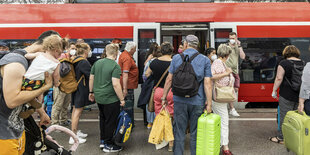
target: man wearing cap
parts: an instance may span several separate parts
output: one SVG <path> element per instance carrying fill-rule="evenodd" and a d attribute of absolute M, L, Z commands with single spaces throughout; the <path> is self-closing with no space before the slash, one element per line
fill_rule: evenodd
<path fill-rule="evenodd" d="M 8 44 L 4 42 L 0 42 L 0 51 L 9 51 L 9 49 L 7 45 Z"/>
<path fill-rule="evenodd" d="M 210 114 L 211 110 L 212 99 L 211 64 L 209 59 L 201 54 L 200 54 L 191 61 L 191 64 L 196 74 L 197 80 L 200 84 L 199 87 L 198 94 L 192 97 L 188 98 L 183 97 L 174 95 L 173 97 L 174 103 L 174 134 L 175 138 L 174 145 L 174 155 L 183 155 L 184 150 L 185 134 L 188 122 L 190 123 L 190 146 L 191 154 L 194 155 L 196 154 L 196 148 L 197 126 L 197 121 L 205 108 Z M 162 99 L 163 104 L 165 104 L 167 95 L 172 85 L 173 75 L 182 63 L 183 61 L 180 55 L 175 55 L 172 60 L 171 63 L 168 76 L 167 76 L 163 94 Z M 184 56 L 188 55 L 190 57 L 197 53 L 199 41 L 197 37 L 193 35 L 188 35 L 185 39 L 183 47 L 184 47 Z"/>
<path fill-rule="evenodd" d="M 133 126 L 134 128 L 134 112 L 133 108 L 134 104 L 134 91 L 138 86 L 138 69 L 134 59 L 133 56 L 136 51 L 136 44 L 133 42 L 127 42 L 125 49 L 120 56 L 118 64 L 119 64 L 121 68 L 122 74 L 120 78 L 123 90 L 123 94 L 125 97 L 125 105 L 124 110 L 128 113 L 131 118 Z"/>

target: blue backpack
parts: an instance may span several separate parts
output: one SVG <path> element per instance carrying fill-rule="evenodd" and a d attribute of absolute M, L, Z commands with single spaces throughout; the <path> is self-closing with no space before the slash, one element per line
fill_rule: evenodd
<path fill-rule="evenodd" d="M 129 138 L 132 128 L 132 123 L 131 119 L 127 113 L 123 110 L 122 110 L 118 117 L 118 123 L 117 128 L 114 135 L 114 139 L 116 143 L 122 143 L 126 142 Z"/>

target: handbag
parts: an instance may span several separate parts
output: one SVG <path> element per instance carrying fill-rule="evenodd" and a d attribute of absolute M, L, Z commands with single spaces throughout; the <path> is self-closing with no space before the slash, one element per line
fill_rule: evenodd
<path fill-rule="evenodd" d="M 236 98 L 236 93 L 233 86 L 233 79 L 232 81 L 231 76 L 229 76 L 229 80 L 230 82 L 228 86 L 219 86 L 219 84 L 215 82 L 214 84 L 213 91 L 213 99 L 215 102 L 224 103 L 228 103 L 236 101 L 237 97 Z M 226 67 L 224 63 L 225 68 L 226 70 Z"/>
<path fill-rule="evenodd" d="M 170 67 L 170 65 L 162 75 L 160 79 L 154 88 L 153 88 L 150 98 L 148 105 L 148 111 L 150 112 L 154 112 L 155 111 L 154 104 L 154 94 L 156 89 L 163 79 L 168 72 L 168 71 Z"/>

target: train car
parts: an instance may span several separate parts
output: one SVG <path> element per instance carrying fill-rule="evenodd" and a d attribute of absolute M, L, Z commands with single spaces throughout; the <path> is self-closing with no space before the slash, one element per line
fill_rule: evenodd
<path fill-rule="evenodd" d="M 182 39 L 189 34 L 194 34 L 200 38 L 200 51 L 204 50 L 208 47 L 217 47 L 220 43 L 224 43 L 228 41 L 228 34 L 233 31 L 237 33 L 242 46 L 247 56 L 245 60 L 240 60 L 240 68 L 241 86 L 239 94 L 239 101 L 246 102 L 278 102 L 271 97 L 272 87 L 276 72 L 276 67 L 277 63 L 281 58 L 281 53 L 285 46 L 291 44 L 297 46 L 301 52 L 301 58 L 309 63 L 310 59 L 310 53 L 308 49 L 310 41 L 310 4 L 305 2 L 290 3 L 127 3 L 105 4 L 32 4 L 10 5 L 8 4 L 0 5 L 0 40 L 7 43 L 11 49 L 24 47 L 32 43 L 43 31 L 50 30 L 57 30 L 63 37 L 68 36 L 73 40 L 80 38 L 93 45 L 93 54 L 99 56 L 105 47 L 114 38 L 120 38 L 123 42 L 123 48 L 127 41 L 132 41 L 136 42 L 138 51 L 134 56 L 141 71 L 145 58 L 145 54 L 149 46 L 153 42 L 160 43 L 166 41 L 171 42 L 176 50 Z"/>

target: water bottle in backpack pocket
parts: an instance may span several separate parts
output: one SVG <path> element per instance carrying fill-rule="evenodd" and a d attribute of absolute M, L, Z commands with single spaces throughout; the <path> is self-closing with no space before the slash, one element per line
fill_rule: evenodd
<path fill-rule="evenodd" d="M 117 143 L 122 143 L 126 142 L 129 138 L 131 133 L 132 127 L 132 123 L 131 119 L 128 114 L 123 110 L 122 110 L 118 117 L 118 121 L 117 128 L 114 134 L 114 141 Z"/>

